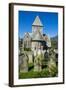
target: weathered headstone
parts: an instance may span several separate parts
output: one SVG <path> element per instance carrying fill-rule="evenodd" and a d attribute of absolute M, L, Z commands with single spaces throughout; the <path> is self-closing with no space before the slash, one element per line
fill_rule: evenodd
<path fill-rule="evenodd" d="M 40 63 L 39 62 L 37 56 L 36 56 L 34 60 L 34 71 L 41 71 Z"/>
<path fill-rule="evenodd" d="M 20 60 L 19 64 L 20 68 L 20 72 L 28 72 L 28 56 L 25 54 L 21 54 L 19 57 L 19 62 Z"/>
<path fill-rule="evenodd" d="M 55 60 L 55 56 L 52 54 L 51 53 L 50 59 L 48 63 L 48 69 L 50 73 L 50 76 L 56 76 L 57 72 L 57 68 Z"/>
<path fill-rule="evenodd" d="M 34 59 L 34 71 L 41 71 L 42 69 L 42 59 L 43 59 L 41 54 L 37 54 Z"/>
<path fill-rule="evenodd" d="M 28 56 L 29 60 L 28 63 L 33 63 L 33 59 L 32 52 L 30 52 L 29 54 L 28 52 Z"/>

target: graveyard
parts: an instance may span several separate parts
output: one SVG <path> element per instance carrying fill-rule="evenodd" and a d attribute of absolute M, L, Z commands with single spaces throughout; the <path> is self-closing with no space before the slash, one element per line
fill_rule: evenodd
<path fill-rule="evenodd" d="M 22 53 L 20 57 L 21 62 L 19 63 L 21 63 L 19 67 L 19 77 L 20 79 L 31 78 L 39 78 L 50 77 L 54 77 L 58 76 L 58 63 L 56 62 L 57 58 L 55 56 L 55 52 L 52 51 L 54 50 L 50 50 L 50 52 L 49 53 L 45 52 L 44 57 L 41 53 L 41 55 L 37 55 L 36 57 L 33 57 L 33 52 L 31 51 L 22 51 Z"/>
<path fill-rule="evenodd" d="M 54 38 L 52 39 L 47 35 L 43 33 L 42 34 L 43 26 L 43 25 L 39 17 L 40 16 L 36 16 L 36 17 L 32 25 L 32 33 L 26 32 L 24 36 L 24 38 L 20 39 L 19 40 L 19 79 L 32 78 L 40 78 L 53 77 L 57 77 L 58 75 L 58 54 L 57 50 L 58 51 L 57 47 L 57 43 L 58 42 L 54 41 Z"/>

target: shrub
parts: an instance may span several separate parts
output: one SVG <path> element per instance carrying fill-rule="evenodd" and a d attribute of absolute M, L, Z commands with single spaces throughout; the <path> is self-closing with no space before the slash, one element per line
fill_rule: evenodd
<path fill-rule="evenodd" d="M 43 69 L 43 71 L 41 73 L 41 77 L 49 77 L 49 73 L 50 75 L 48 68 L 47 68 Z"/>
<path fill-rule="evenodd" d="M 24 48 L 24 51 L 31 51 L 31 48 Z"/>

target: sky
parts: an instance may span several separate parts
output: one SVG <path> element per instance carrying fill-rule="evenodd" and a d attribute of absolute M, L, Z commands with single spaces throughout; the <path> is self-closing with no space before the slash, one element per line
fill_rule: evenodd
<path fill-rule="evenodd" d="M 58 13 L 52 12 L 41 12 L 27 11 L 19 11 L 18 14 L 18 22 L 19 36 L 21 38 L 23 38 L 25 33 L 27 32 L 31 33 L 32 31 L 32 25 L 37 15 L 38 16 L 39 16 L 40 19 L 44 27 L 43 28 L 43 34 L 50 35 L 48 36 L 53 37 L 57 35 L 58 35 Z"/>

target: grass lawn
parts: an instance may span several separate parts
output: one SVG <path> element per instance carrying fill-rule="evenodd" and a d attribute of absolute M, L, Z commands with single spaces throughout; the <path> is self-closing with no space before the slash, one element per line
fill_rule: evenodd
<path fill-rule="evenodd" d="M 32 68 L 29 72 L 23 73 L 20 72 L 19 75 L 19 79 L 23 79 L 30 78 L 40 78 L 45 77 L 49 77 L 49 72 L 47 68 L 45 69 L 44 69 L 40 72 L 34 72 Z"/>
<path fill-rule="evenodd" d="M 50 75 L 50 73 L 48 69 L 48 67 L 45 66 L 43 67 L 41 72 L 36 72 L 34 71 L 34 67 L 32 63 L 31 64 L 28 64 L 28 72 L 23 73 L 23 72 L 19 72 L 19 79 L 28 79 L 28 78 L 46 78 L 47 77 L 48 78 L 48 77 L 54 77 L 57 76 L 58 73 L 57 71 L 58 67 L 55 68 L 55 70 L 52 68 L 53 69 Z M 54 71 L 53 70 L 54 70 Z M 56 72 L 55 72 L 56 71 Z M 52 73 L 53 72 L 53 73 Z"/>

